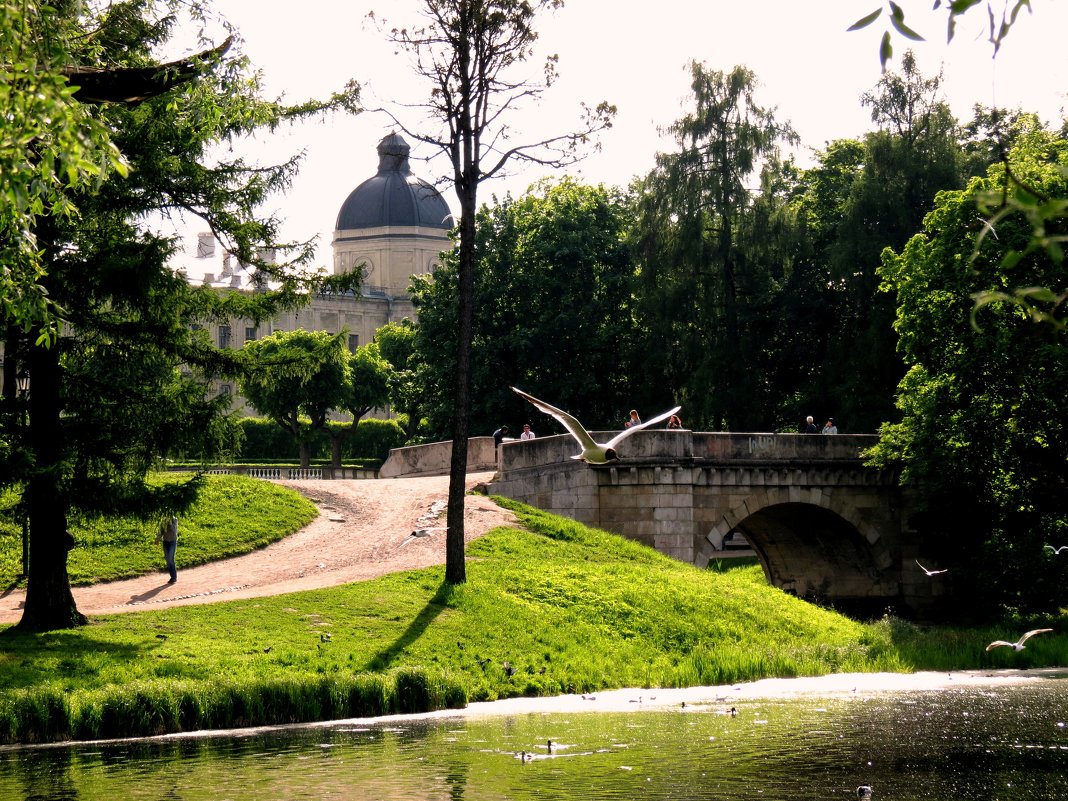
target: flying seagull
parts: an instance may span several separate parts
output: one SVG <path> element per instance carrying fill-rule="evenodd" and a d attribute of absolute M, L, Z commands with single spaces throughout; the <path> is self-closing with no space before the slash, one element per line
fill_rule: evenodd
<path fill-rule="evenodd" d="M 1068 546 L 1063 546 L 1057 547 L 1047 544 L 1043 548 L 1048 549 L 1056 555 L 1060 555 L 1062 551 L 1068 550 Z"/>
<path fill-rule="evenodd" d="M 655 424 L 666 419 L 680 410 L 678 406 L 651 419 L 626 429 L 605 443 L 596 443 L 591 436 L 577 419 L 565 412 L 512 386 L 513 391 L 530 402 L 541 411 L 552 416 L 559 421 L 578 442 L 582 449 L 580 453 L 570 458 L 594 464 L 601 464 L 618 459 L 615 448 L 623 439 L 639 430 Z"/>
<path fill-rule="evenodd" d="M 948 572 L 948 569 L 934 570 L 929 569 L 924 566 L 916 559 L 916 563 L 920 568 L 928 577 L 943 574 Z"/>
<path fill-rule="evenodd" d="M 1043 628 L 1026 632 L 1015 643 L 999 640 L 994 641 L 987 646 L 985 650 L 989 651 L 996 647 L 1002 646 L 1011 648 L 1016 652 L 1022 651 L 1025 647 L 1024 643 L 1030 638 L 1035 635 L 1042 633 L 1052 632 L 1052 628 Z"/>

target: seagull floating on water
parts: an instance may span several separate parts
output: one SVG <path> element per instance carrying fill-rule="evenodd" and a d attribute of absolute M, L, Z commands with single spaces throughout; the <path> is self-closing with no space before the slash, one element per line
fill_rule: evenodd
<path fill-rule="evenodd" d="M 933 576 L 943 574 L 948 572 L 948 569 L 932 570 L 927 568 L 920 563 L 916 559 L 916 564 L 924 571 L 927 576 Z"/>
<path fill-rule="evenodd" d="M 557 419 L 577 441 L 582 449 L 580 453 L 572 458 L 594 464 L 601 464 L 618 459 L 615 448 L 622 440 L 637 431 L 655 424 L 680 411 L 680 405 L 647 421 L 632 426 L 626 429 L 605 443 L 596 443 L 584 427 L 575 417 L 512 386 L 513 391 L 530 402 L 541 411 Z"/>
<path fill-rule="evenodd" d="M 1026 632 L 1014 643 L 1001 640 L 997 640 L 989 644 L 985 650 L 989 651 L 996 647 L 1002 646 L 1011 648 L 1016 652 L 1022 651 L 1025 647 L 1024 643 L 1030 638 L 1038 634 L 1052 632 L 1052 628 L 1043 628 Z"/>

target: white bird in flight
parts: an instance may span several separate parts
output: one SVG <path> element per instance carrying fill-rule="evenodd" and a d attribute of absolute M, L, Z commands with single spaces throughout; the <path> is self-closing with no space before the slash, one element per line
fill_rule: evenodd
<path fill-rule="evenodd" d="M 1060 555 L 1062 551 L 1068 550 L 1068 545 L 1064 546 L 1057 547 L 1047 544 L 1043 547 L 1048 549 L 1056 555 Z"/>
<path fill-rule="evenodd" d="M 948 569 L 932 570 L 927 568 L 920 563 L 916 559 L 916 563 L 920 568 L 928 577 L 943 574 L 948 572 Z"/>
<path fill-rule="evenodd" d="M 644 422 L 627 428 L 605 443 L 596 443 L 591 436 L 577 419 L 565 412 L 512 386 L 513 391 L 533 404 L 536 408 L 558 420 L 578 442 L 582 449 L 580 453 L 570 458 L 596 464 L 601 464 L 618 459 L 615 448 L 623 439 L 637 431 L 666 419 L 680 410 L 679 406 Z"/>
<path fill-rule="evenodd" d="M 1052 628 L 1043 628 L 1026 632 L 1014 643 L 1001 640 L 997 640 L 989 644 L 985 650 L 989 651 L 996 647 L 1002 646 L 1011 648 L 1016 652 L 1022 651 L 1025 647 L 1024 643 L 1031 637 L 1041 633 L 1053 632 Z"/>

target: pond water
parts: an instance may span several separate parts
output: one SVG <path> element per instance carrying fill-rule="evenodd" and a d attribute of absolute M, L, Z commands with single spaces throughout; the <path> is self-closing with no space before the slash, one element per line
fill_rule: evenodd
<path fill-rule="evenodd" d="M 1068 679 L 1046 678 L 1005 686 L 964 686 L 947 689 L 759 699 L 739 696 L 637 712 L 565 712 L 399 719 L 200 736 L 14 750 L 0 752 L 0 799 L 46 801 L 136 801 L 143 799 L 246 801 L 356 799 L 360 801 L 579 799 L 586 801 L 626 799 L 778 800 L 855 799 L 858 785 L 871 784 L 874 801 L 940 800 L 1037 801 L 1068 799 Z"/>

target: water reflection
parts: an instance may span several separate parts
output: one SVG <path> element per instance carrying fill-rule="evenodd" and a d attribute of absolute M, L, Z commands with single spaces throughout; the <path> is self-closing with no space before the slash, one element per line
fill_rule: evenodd
<path fill-rule="evenodd" d="M 855 799 L 858 784 L 872 784 L 875 801 L 930 799 L 1059 801 L 1068 797 L 1068 681 L 1044 680 L 1033 685 L 918 693 L 888 693 L 865 698 L 738 701 L 736 718 L 718 706 L 631 713 L 532 714 L 502 718 L 456 719 L 290 730 L 235 736 L 12 751 L 0 754 L 0 799 L 103 801 L 152 799 L 264 801 L 275 799 L 381 799 L 385 801 L 540 799 L 692 799 L 732 801 L 739 799 Z"/>

